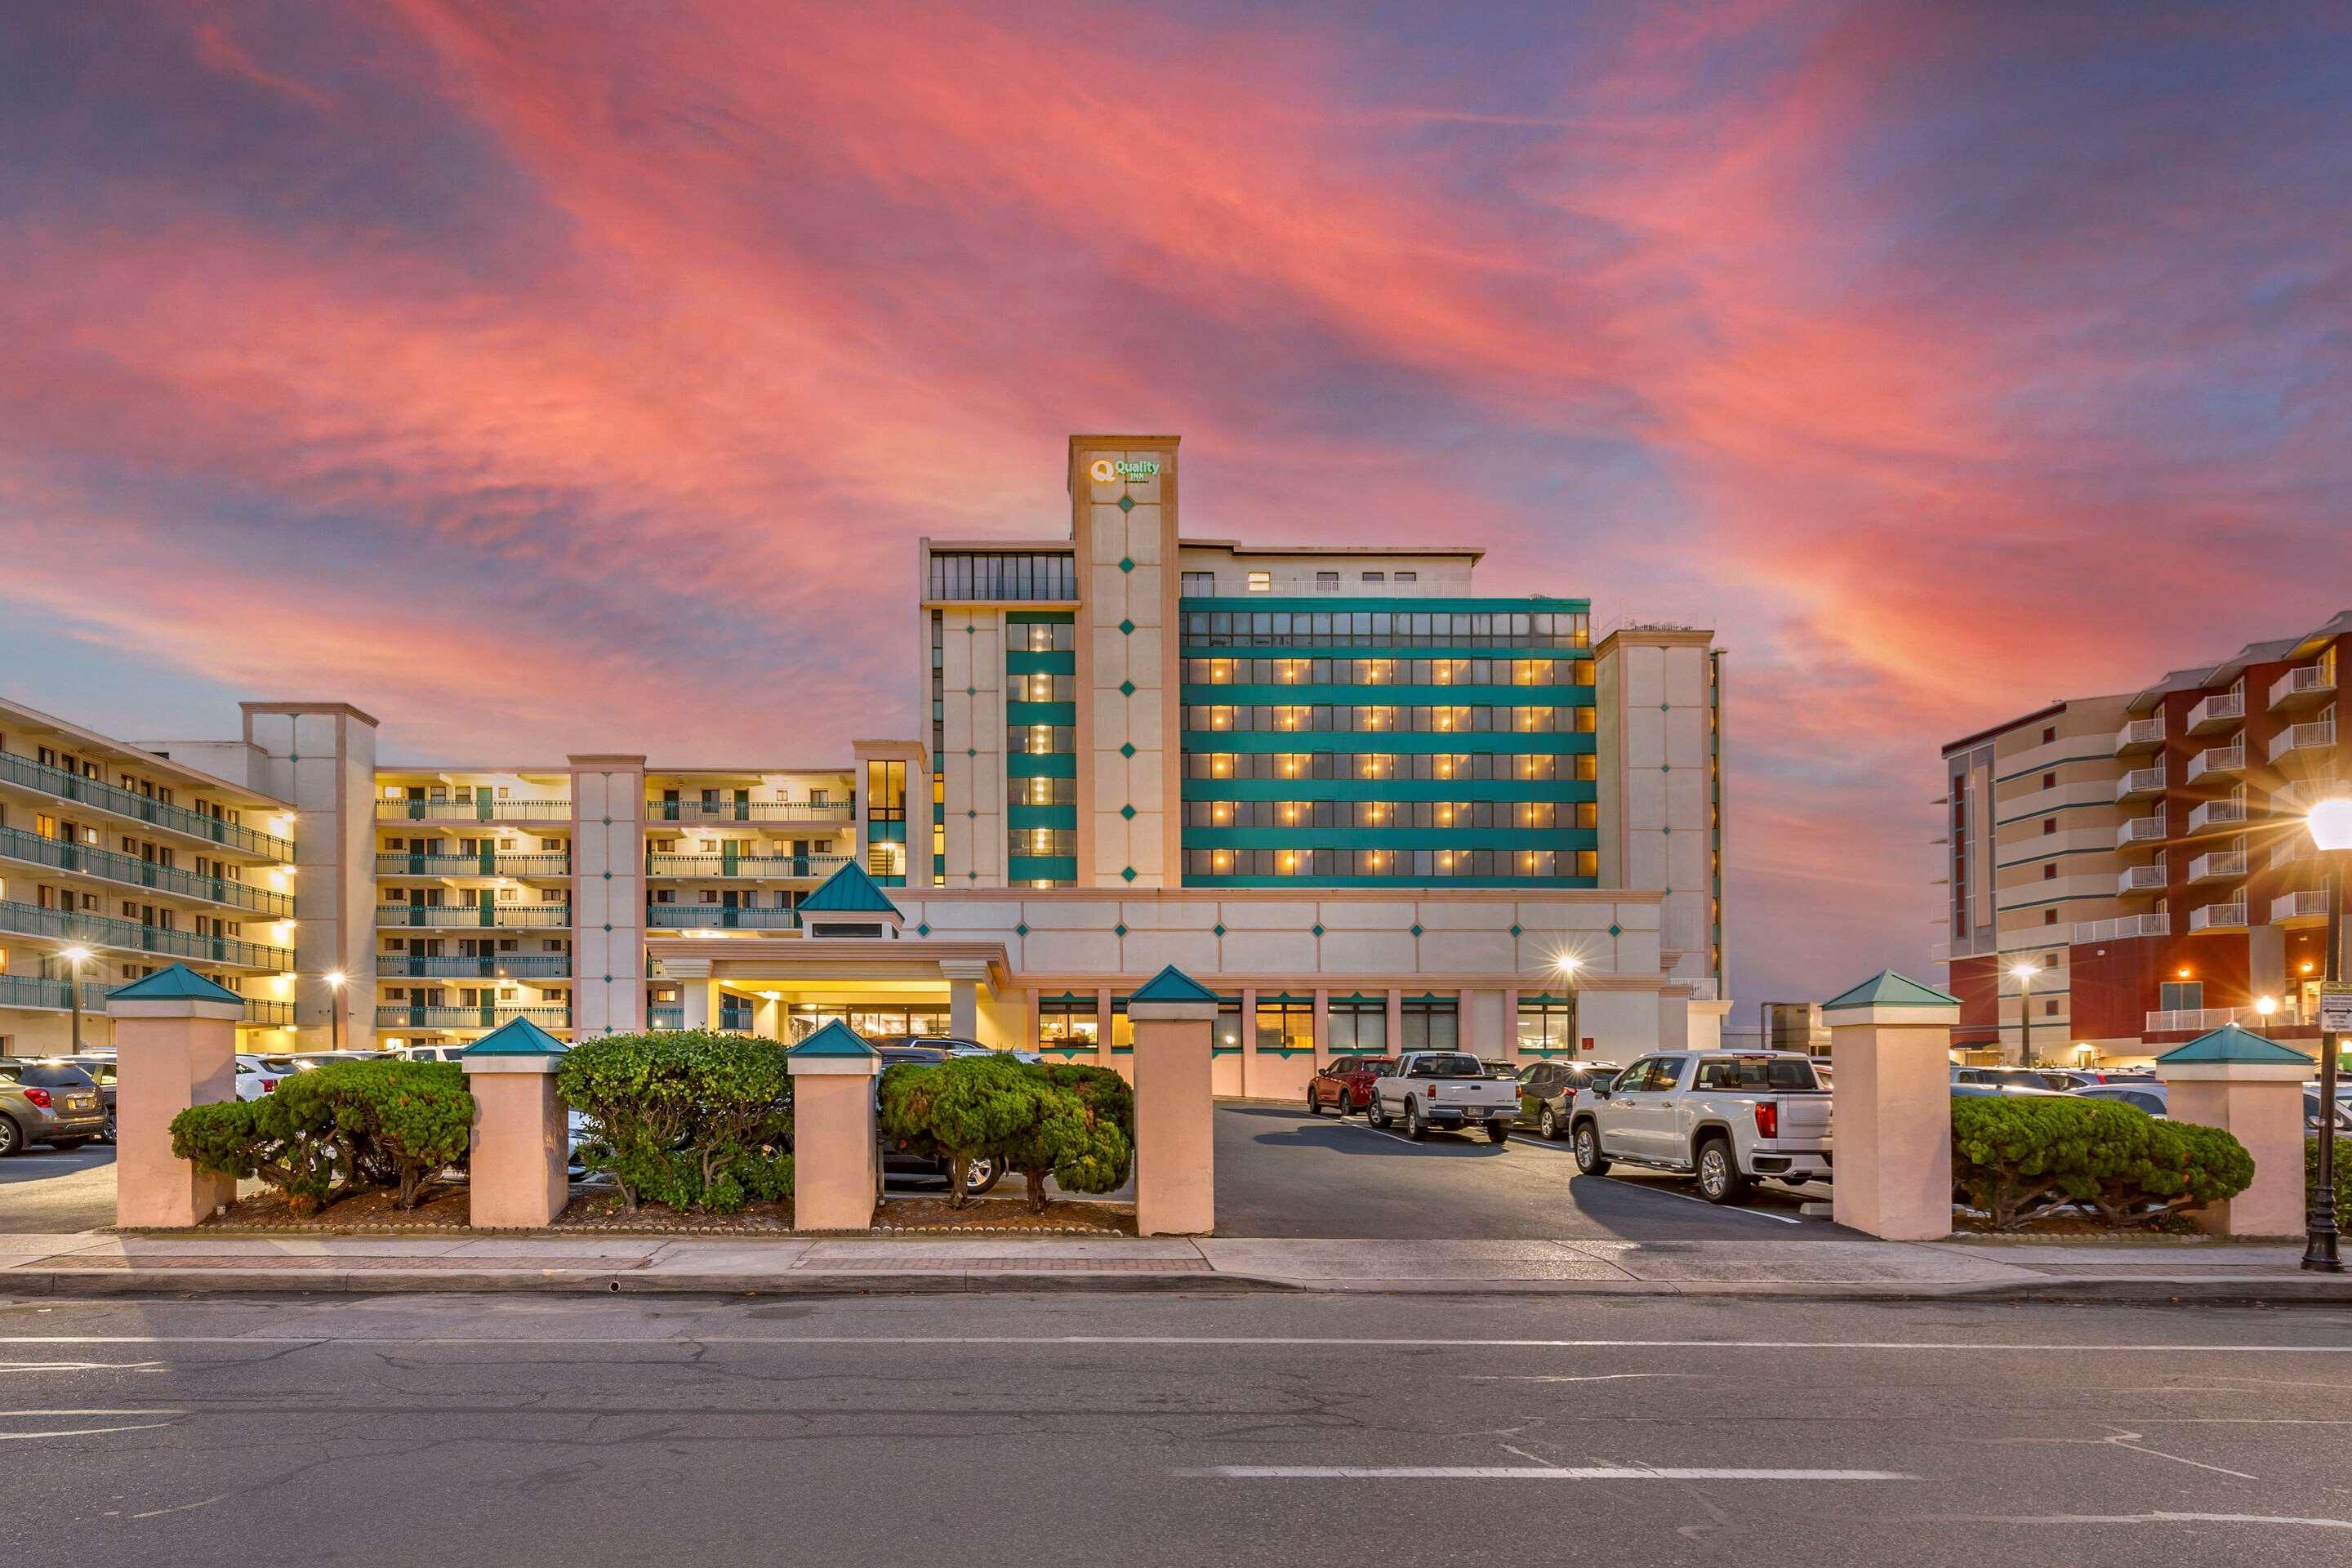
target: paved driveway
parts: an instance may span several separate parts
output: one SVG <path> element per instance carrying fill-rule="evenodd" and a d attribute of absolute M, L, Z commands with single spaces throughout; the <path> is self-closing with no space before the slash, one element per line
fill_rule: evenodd
<path fill-rule="evenodd" d="M 0 1162 L 0 1232 L 52 1234 L 76 1232 L 112 1225 L 115 1218 L 114 1151 L 110 1145 L 94 1144 L 68 1152 L 37 1145 Z"/>
<path fill-rule="evenodd" d="M 1843 1235 L 1827 1221 L 1800 1215 L 1801 1203 L 1827 1200 L 1828 1189 L 1761 1185 L 1738 1208 L 1717 1208 L 1696 1197 L 1695 1185 L 1641 1174 L 1591 1178 L 1578 1175 L 1569 1146 L 1524 1132 L 1497 1146 L 1484 1134 L 1432 1132 L 1423 1143 L 1372 1129 L 1359 1116 L 1309 1118 L 1297 1104 L 1221 1101 L 1215 1122 L 1217 1230 L 1221 1236 L 1400 1239 L 1809 1239 Z"/>

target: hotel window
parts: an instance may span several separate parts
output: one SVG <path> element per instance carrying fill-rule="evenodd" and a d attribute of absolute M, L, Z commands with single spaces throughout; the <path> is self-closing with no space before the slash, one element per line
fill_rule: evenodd
<path fill-rule="evenodd" d="M 1213 597 L 1215 589 L 1215 577 L 1213 572 L 1184 572 L 1180 574 L 1180 593 L 1182 597 Z"/>
<path fill-rule="evenodd" d="M 2167 1012 L 2195 1010 L 2202 1008 L 2202 982 L 2163 982 L 2159 988 L 2159 1009 Z"/>
<path fill-rule="evenodd" d="M 2042 877 L 2044 880 L 2055 879 L 2058 868 L 2054 861 L 2044 862 L 2042 868 Z"/>
<path fill-rule="evenodd" d="M 1329 1049 L 1335 1053 L 1383 1055 L 1387 1049 L 1386 1006 L 1384 997 L 1359 995 L 1331 998 L 1328 1003 L 1328 1016 Z"/>
<path fill-rule="evenodd" d="M 1401 571 L 1394 574 L 1394 583 L 1401 584 L 1417 584 L 1417 572 L 1412 571 Z"/>
<path fill-rule="evenodd" d="M 2054 835 L 2057 830 L 2057 820 L 2053 817 L 2042 819 L 2042 831 L 2044 836 Z"/>
<path fill-rule="evenodd" d="M 867 763 L 867 782 L 870 821 L 903 822 L 905 818 L 906 764 L 902 762 L 873 760 Z"/>
<path fill-rule="evenodd" d="M 1573 1050 L 1575 1045 L 1573 999 L 1556 999 L 1547 995 L 1534 1000 L 1523 999 L 1518 1003 L 1516 1031 L 1518 1048 L 1523 1052 Z"/>
<path fill-rule="evenodd" d="M 1098 999 L 1093 994 L 1066 994 L 1039 999 L 1039 1045 L 1043 1047 L 1096 1047 L 1099 1041 Z"/>
<path fill-rule="evenodd" d="M 2045 789 L 2054 787 L 2057 783 L 2057 776 L 2054 773 L 2046 773 L 2042 775 L 2042 787 Z"/>
<path fill-rule="evenodd" d="M 1416 998 L 1406 998 L 1402 1004 L 1401 1051 L 1451 1050 L 1458 1047 L 1458 1023 L 1454 998 L 1431 995 Z"/>
<path fill-rule="evenodd" d="M 1248 592 L 1260 594 L 1272 592 L 1272 576 L 1270 572 L 1263 571 L 1252 571 L 1247 574 L 1246 585 Z"/>
<path fill-rule="evenodd" d="M 1313 1049 L 1312 999 L 1276 994 L 1261 995 L 1257 1001 L 1255 1024 L 1256 1048 L 1261 1051 L 1278 1051 L 1286 1049 Z"/>
<path fill-rule="evenodd" d="M 2045 1016 L 2055 1016 L 2058 1011 L 2058 1003 L 2053 999 L 2045 1001 L 2043 1005 Z"/>
<path fill-rule="evenodd" d="M 1318 571 L 1316 574 L 1316 585 L 1318 593 L 1338 593 L 1341 575 L 1337 572 L 1326 572 Z"/>
<path fill-rule="evenodd" d="M 1386 580 L 1385 573 L 1378 571 L 1367 571 L 1362 574 L 1362 582 L 1369 584 L 1383 584 Z"/>
<path fill-rule="evenodd" d="M 2053 908 L 2047 908 L 2042 912 L 2042 923 L 2046 925 L 2055 925 L 2058 921 L 2058 911 Z"/>
<path fill-rule="evenodd" d="M 2043 743 L 2054 742 L 2057 738 L 2057 733 L 2054 727 L 2045 727 L 2042 731 L 2042 740 Z"/>

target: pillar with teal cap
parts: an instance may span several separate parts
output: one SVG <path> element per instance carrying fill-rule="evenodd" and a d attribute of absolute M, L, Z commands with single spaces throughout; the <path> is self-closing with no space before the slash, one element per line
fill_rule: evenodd
<path fill-rule="evenodd" d="M 1837 1223 L 1889 1240 L 1927 1240 L 1947 1237 L 1951 1229 L 1952 1168 L 1949 1041 L 1961 1012 L 1958 998 L 1888 970 L 1824 1003 L 1823 1016 L 1832 1036 L 1834 1170 L 1832 1213 Z"/>
<path fill-rule="evenodd" d="M 2234 1136 L 2254 1160 L 2253 1182 L 2235 1197 L 2210 1205 L 2191 1215 L 2200 1227 L 2216 1235 L 2284 1237 L 2303 1231 L 2305 1221 L 2305 1083 L 2315 1070 L 2315 1058 L 2302 1051 L 2231 1024 L 2213 1030 L 2157 1057 L 2158 1079 L 2167 1086 L 2167 1113 L 2172 1121 L 2222 1129 Z"/>
<path fill-rule="evenodd" d="M 519 1016 L 472 1043 L 459 1058 L 476 1104 L 469 1155 L 469 1223 L 477 1228 L 541 1228 L 554 1223 L 569 1198 L 569 1110 L 556 1086 L 567 1046 L 534 1023 Z"/>
<path fill-rule="evenodd" d="M 244 1015 L 244 998 L 178 963 L 110 992 L 106 1004 L 117 1048 L 118 1086 L 115 1165 L 117 1224 L 123 1226 L 172 1227 L 194 1226 L 235 1200 L 235 1178 L 201 1171 L 173 1154 L 170 1124 L 174 1116 L 192 1106 L 226 1101 L 235 1097 L 236 1026 Z"/>
<path fill-rule="evenodd" d="M 1139 1235 L 1193 1235 L 1212 1232 L 1214 1223 L 1212 1035 L 1220 1006 L 1217 994 L 1170 964 L 1129 996 L 1128 1010 L 1134 1035 L 1137 1221 Z"/>

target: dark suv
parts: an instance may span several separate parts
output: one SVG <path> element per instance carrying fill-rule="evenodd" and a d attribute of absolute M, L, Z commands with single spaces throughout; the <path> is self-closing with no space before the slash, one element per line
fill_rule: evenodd
<path fill-rule="evenodd" d="M 1568 1136 L 1571 1111 L 1579 1095 L 1589 1093 L 1595 1075 L 1567 1062 L 1542 1060 L 1528 1064 L 1518 1073 L 1520 1100 L 1517 1123 L 1534 1127 L 1549 1141 Z"/>
<path fill-rule="evenodd" d="M 894 1177 L 929 1179 L 945 1186 L 950 1179 L 947 1162 L 941 1157 L 894 1148 L 887 1139 L 883 1141 L 882 1163 L 886 1186 Z M 880 1049 L 884 1070 L 899 1064 L 937 1065 L 949 1059 L 949 1050 L 929 1046 L 884 1045 Z M 965 1190 L 968 1194 L 985 1194 L 996 1185 L 1003 1173 L 993 1159 L 974 1160 L 968 1167 Z"/>
<path fill-rule="evenodd" d="M 78 1150 L 102 1134 L 109 1125 L 98 1085 L 89 1073 L 68 1061 L 0 1060 L 0 1156 L 17 1154 L 29 1144 L 46 1143 L 63 1151 Z"/>

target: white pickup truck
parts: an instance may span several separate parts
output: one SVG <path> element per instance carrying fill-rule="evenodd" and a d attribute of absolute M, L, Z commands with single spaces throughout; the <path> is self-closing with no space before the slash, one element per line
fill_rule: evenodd
<path fill-rule="evenodd" d="M 1576 1162 L 1583 1174 L 1603 1175 L 1615 1162 L 1696 1176 L 1703 1195 L 1718 1205 L 1735 1202 L 1757 1178 L 1828 1181 L 1832 1174 L 1832 1095 L 1820 1082 L 1810 1057 L 1793 1052 L 1700 1050 L 1658 1053 L 1637 1059 L 1604 1089 L 1579 1098 L 1570 1129 Z"/>
<path fill-rule="evenodd" d="M 1401 1054 L 1391 1073 L 1375 1080 L 1367 1116 L 1372 1127 L 1382 1129 L 1402 1121 L 1406 1136 L 1419 1141 L 1432 1126 L 1462 1129 L 1483 1122 L 1494 1143 L 1507 1142 L 1519 1107 L 1517 1079 L 1496 1077 L 1475 1055 L 1456 1051 L 1423 1051 Z"/>

